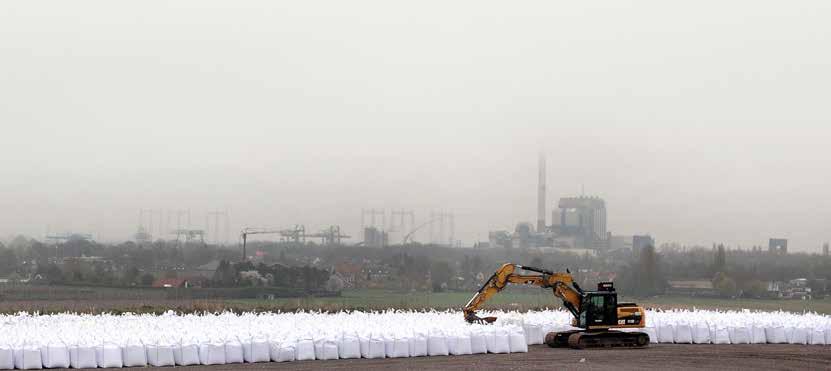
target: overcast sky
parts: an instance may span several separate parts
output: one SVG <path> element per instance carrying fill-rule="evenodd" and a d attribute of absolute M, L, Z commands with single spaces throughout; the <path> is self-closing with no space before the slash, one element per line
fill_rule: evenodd
<path fill-rule="evenodd" d="M 348 234 L 359 234 L 361 208 L 412 209 L 423 222 L 431 210 L 454 211 L 457 237 L 466 244 L 487 239 L 488 229 L 512 229 L 515 222 L 535 220 L 538 151 L 548 154 L 548 202 L 584 191 L 607 200 L 609 230 L 616 234 L 652 233 L 660 242 L 766 244 L 769 237 L 790 237 L 792 248 L 815 251 L 831 236 L 831 104 L 831 1 L 526 1 L 421 1 L 408 3 L 384 1 L 199 1 L 188 2 L 4 1 L 0 11 L 0 237 L 20 233 L 41 238 L 47 230 L 89 232 L 106 241 L 127 241 L 138 227 L 138 209 L 191 209 L 193 227 L 202 227 L 208 210 L 229 208 L 232 228 L 305 224 L 312 230 L 339 223 Z"/>

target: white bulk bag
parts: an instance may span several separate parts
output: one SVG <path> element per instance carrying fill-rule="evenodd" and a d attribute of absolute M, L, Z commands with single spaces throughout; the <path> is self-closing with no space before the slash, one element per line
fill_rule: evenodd
<path fill-rule="evenodd" d="M 751 328 L 751 342 L 754 344 L 763 344 L 767 343 L 765 328 L 754 324 Z"/>
<path fill-rule="evenodd" d="M 310 360 L 315 360 L 314 344 L 313 340 L 309 338 L 299 339 L 296 345 L 295 360 L 299 361 Z"/>
<path fill-rule="evenodd" d="M 751 330 L 749 327 L 739 326 L 732 326 L 728 328 L 728 335 L 730 339 L 730 344 L 747 344 L 751 343 Z"/>
<path fill-rule="evenodd" d="M 23 344 L 23 346 L 14 350 L 13 352 L 15 368 L 20 369 L 42 369 L 41 349 L 32 345 Z"/>
<path fill-rule="evenodd" d="M 191 343 L 184 343 L 180 342 L 179 344 L 175 346 L 173 350 L 174 360 L 175 364 L 179 366 L 184 366 L 197 365 L 201 364 L 199 356 L 199 348 L 197 344 Z"/>
<path fill-rule="evenodd" d="M 419 357 L 428 355 L 428 338 L 426 334 L 422 333 L 414 333 L 412 337 L 410 337 L 409 342 L 409 352 L 411 357 Z"/>
<path fill-rule="evenodd" d="M 242 342 L 244 354 L 244 361 L 250 363 L 269 362 L 271 358 L 270 355 L 270 346 L 268 341 L 264 339 L 256 339 L 250 338 Z"/>
<path fill-rule="evenodd" d="M 711 340 L 712 344 L 730 344 L 730 338 L 729 333 L 727 328 L 719 326 L 713 326 L 711 329 Z"/>
<path fill-rule="evenodd" d="M 824 345 L 826 344 L 825 337 L 825 329 L 821 328 L 813 328 L 811 332 L 810 339 L 811 337 L 810 344 L 813 345 Z"/>
<path fill-rule="evenodd" d="M 385 357 L 393 357 L 391 356 L 394 351 L 395 340 L 394 336 L 390 335 L 380 337 L 384 340 Z"/>
<path fill-rule="evenodd" d="M 710 330 L 707 324 L 703 323 L 699 323 L 692 327 L 692 337 L 693 343 L 698 344 L 710 344 Z"/>
<path fill-rule="evenodd" d="M 528 345 L 525 340 L 525 337 L 521 329 L 522 328 L 514 328 L 509 334 L 509 349 L 511 353 L 519 352 L 522 353 L 528 352 Z"/>
<path fill-rule="evenodd" d="M 794 327 L 786 329 L 786 335 L 788 339 L 788 344 L 808 344 L 808 330 L 804 328 L 800 327 Z"/>
<path fill-rule="evenodd" d="M 496 328 L 491 332 L 490 336 L 486 337 L 488 348 L 488 352 L 493 353 L 510 353 L 510 342 L 509 335 L 507 331 L 501 328 Z"/>
<path fill-rule="evenodd" d="M 220 365 L 225 364 L 225 348 L 224 343 L 208 342 L 199 344 L 199 353 L 200 363 L 203 365 Z"/>
<path fill-rule="evenodd" d="M 681 344 L 687 344 L 692 343 L 692 331 L 691 326 L 687 324 L 682 324 L 680 323 L 675 326 L 674 331 L 674 343 Z"/>
<path fill-rule="evenodd" d="M 783 326 L 770 326 L 765 328 L 765 332 L 767 343 L 776 344 L 783 344 L 788 342 L 786 331 Z"/>
<path fill-rule="evenodd" d="M 651 343 L 659 343 L 658 330 L 654 327 L 645 327 L 640 331 L 645 333 L 649 336 L 650 342 Z"/>
<path fill-rule="evenodd" d="M 147 354 L 147 360 L 149 364 L 155 367 L 171 366 L 175 365 L 174 346 L 154 344 L 154 345 L 149 344 L 145 346 Z"/>
<path fill-rule="evenodd" d="M 446 339 L 448 347 L 448 352 L 451 356 L 455 354 L 455 349 L 457 341 L 457 336 L 453 334 L 451 334 L 446 336 Z"/>
<path fill-rule="evenodd" d="M 447 344 L 447 339 L 445 335 L 440 331 L 430 331 L 428 335 L 428 356 L 445 356 L 449 355 L 449 350 Z"/>
<path fill-rule="evenodd" d="M 370 334 L 364 334 L 360 336 L 359 337 L 359 342 L 361 355 L 363 358 L 367 358 L 369 351 L 369 340 Z"/>
<path fill-rule="evenodd" d="M 70 357 L 68 347 L 62 343 L 51 343 L 41 348 L 42 366 L 45 368 L 68 368 L 70 365 Z"/>
<path fill-rule="evenodd" d="M 142 367 L 147 366 L 147 358 L 146 354 L 145 347 L 141 342 L 133 342 L 128 340 L 128 341 L 122 348 L 122 358 L 124 367 Z"/>
<path fill-rule="evenodd" d="M 103 343 L 95 346 L 96 360 L 98 367 L 105 368 L 119 368 L 123 367 L 123 356 L 121 347 L 115 344 L 107 343 Z"/>
<path fill-rule="evenodd" d="M 481 330 L 471 331 L 470 337 L 471 343 L 471 354 L 482 354 L 487 353 L 487 337 L 485 333 Z"/>
<path fill-rule="evenodd" d="M 393 345 L 391 351 L 387 351 L 387 357 L 392 358 L 403 358 L 410 357 L 409 348 L 409 343 L 408 339 L 403 338 L 399 337 L 395 337 Z"/>
<path fill-rule="evenodd" d="M 288 341 L 278 342 L 273 340 L 270 341 L 271 353 L 271 357 L 274 362 L 291 362 L 295 360 L 296 352 L 296 341 Z"/>
<path fill-rule="evenodd" d="M 669 324 L 661 323 L 658 327 L 658 342 L 663 343 L 674 343 L 674 330 L 673 326 Z"/>
<path fill-rule="evenodd" d="M 386 354 L 386 343 L 382 337 L 377 335 L 374 335 L 369 338 L 367 345 L 367 353 L 365 357 L 369 359 L 381 358 L 385 358 Z"/>
<path fill-rule="evenodd" d="M 4 345 L 0 345 L 0 369 L 14 369 L 14 354 L 13 350 L 10 346 Z"/>
<path fill-rule="evenodd" d="M 244 351 L 241 342 L 237 340 L 232 339 L 225 342 L 224 346 L 225 348 L 225 364 L 244 363 Z"/>
<path fill-rule="evenodd" d="M 94 346 L 74 345 L 69 348 L 70 358 L 70 364 L 72 368 L 97 368 L 98 364 L 96 358 L 96 352 Z"/>
<path fill-rule="evenodd" d="M 341 338 L 339 346 L 339 358 L 344 359 L 353 359 L 361 357 L 360 346 L 359 338 L 354 334 L 350 334 L 344 333 Z"/>
<path fill-rule="evenodd" d="M 524 335 L 525 335 L 527 345 L 534 345 L 543 344 L 545 335 L 541 326 L 539 325 L 523 324 Z"/>
<path fill-rule="evenodd" d="M 339 358 L 338 351 L 338 344 L 332 339 L 325 338 L 321 338 L 316 340 L 314 345 L 315 353 L 315 358 L 319 360 L 334 360 Z"/>
<path fill-rule="evenodd" d="M 461 334 L 453 337 L 453 346 L 451 350 L 450 339 L 448 345 L 449 354 L 454 355 L 467 355 L 472 354 L 471 336 L 466 334 Z"/>

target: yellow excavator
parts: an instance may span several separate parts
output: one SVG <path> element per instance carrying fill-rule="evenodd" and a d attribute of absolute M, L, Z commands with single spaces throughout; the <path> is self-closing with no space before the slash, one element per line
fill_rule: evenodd
<path fill-rule="evenodd" d="M 478 317 L 476 312 L 484 302 L 510 284 L 532 285 L 552 289 L 554 296 L 562 299 L 565 308 L 573 315 L 572 326 L 580 329 L 575 330 L 547 333 L 544 342 L 551 347 L 569 347 L 578 349 L 604 347 L 617 347 L 640 348 L 647 346 L 650 340 L 648 334 L 643 332 L 626 332 L 612 330 L 627 328 L 645 328 L 645 312 L 643 308 L 633 303 L 618 303 L 616 291 L 612 282 L 599 282 L 597 291 L 583 291 L 574 279 L 570 272 L 554 272 L 544 269 L 508 263 L 501 266 L 485 283 L 463 308 L 465 320 L 471 323 L 494 323 L 497 317 Z M 517 271 L 534 272 L 530 274 L 518 274 Z"/>

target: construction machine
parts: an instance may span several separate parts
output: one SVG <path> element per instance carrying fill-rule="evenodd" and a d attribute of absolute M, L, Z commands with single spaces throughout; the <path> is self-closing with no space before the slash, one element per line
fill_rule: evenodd
<path fill-rule="evenodd" d="M 572 325 L 576 330 L 547 333 L 544 342 L 551 347 L 569 347 L 578 349 L 602 347 L 620 347 L 639 348 L 647 346 L 650 340 L 648 334 L 643 332 L 618 331 L 614 329 L 633 329 L 645 327 L 645 312 L 643 308 L 633 303 L 618 303 L 617 295 L 612 282 L 599 282 L 597 291 L 584 291 L 574 280 L 570 272 L 554 272 L 544 269 L 508 263 L 503 265 L 493 274 L 463 308 L 465 320 L 471 323 L 494 323 L 497 317 L 478 317 L 476 312 L 484 302 L 510 284 L 532 285 L 552 289 L 554 296 L 562 299 L 564 307 L 573 315 Z M 533 272 L 530 274 L 518 274 L 517 271 Z"/>

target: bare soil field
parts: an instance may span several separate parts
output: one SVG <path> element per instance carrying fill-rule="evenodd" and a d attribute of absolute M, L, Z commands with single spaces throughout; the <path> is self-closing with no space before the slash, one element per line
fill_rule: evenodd
<path fill-rule="evenodd" d="M 799 345 L 690 345 L 654 344 L 645 349 L 602 349 L 588 350 L 554 349 L 543 346 L 531 346 L 528 353 L 473 355 L 469 356 L 427 357 L 396 359 L 314 361 L 211 366 L 177 367 L 177 369 L 204 369 L 216 371 L 225 370 L 353 370 L 444 370 L 448 369 L 473 370 L 507 369 L 518 370 L 549 370 L 556 369 L 579 370 L 758 370 L 822 370 L 831 369 L 831 347 Z M 144 368 L 144 370 L 168 370 L 171 368 Z"/>

